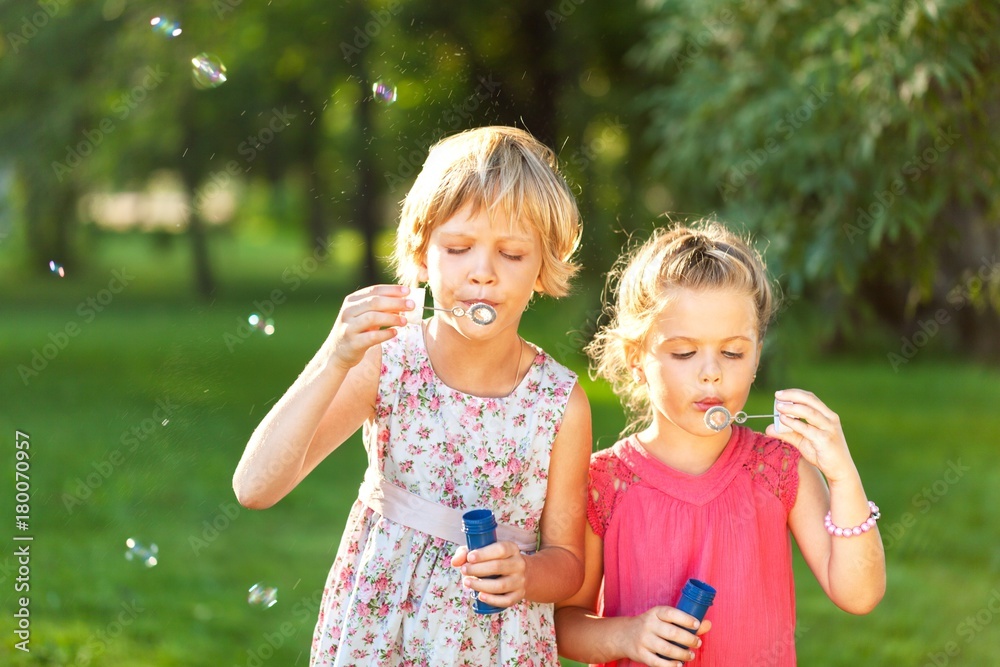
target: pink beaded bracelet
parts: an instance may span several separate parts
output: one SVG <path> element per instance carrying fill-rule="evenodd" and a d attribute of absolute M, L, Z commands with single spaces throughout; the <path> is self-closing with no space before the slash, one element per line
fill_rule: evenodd
<path fill-rule="evenodd" d="M 869 531 L 880 517 L 880 513 L 879 509 L 872 501 L 868 501 L 868 503 L 871 513 L 868 519 L 858 526 L 851 528 L 841 528 L 834 525 L 832 521 L 832 512 L 827 512 L 824 523 L 827 531 L 830 535 L 840 537 L 847 537 L 858 536 Z"/>

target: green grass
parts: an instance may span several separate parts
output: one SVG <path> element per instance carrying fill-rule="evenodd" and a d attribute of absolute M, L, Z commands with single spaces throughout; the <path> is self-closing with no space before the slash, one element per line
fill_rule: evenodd
<path fill-rule="evenodd" d="M 320 592 L 364 468 L 364 454 L 356 437 L 276 507 L 260 513 L 236 508 L 229 481 L 251 430 L 297 374 L 330 329 L 349 279 L 350 239 L 343 240 L 345 260 L 317 269 L 295 290 L 281 275 L 307 258 L 301 247 L 275 239 L 254 244 L 221 236 L 213 242 L 221 288 L 210 303 L 190 299 L 184 246 L 154 252 L 144 238 L 112 238 L 92 246 L 87 268 L 61 279 L 26 274 L 6 255 L 0 259 L 0 393 L 0 431 L 5 441 L 1 493 L 7 521 L 13 521 L 13 441 L 16 428 L 31 435 L 31 654 L 13 649 L 16 562 L 7 548 L 0 557 L 0 665 L 206 666 L 255 664 L 305 665 Z M 800 560 L 797 565 L 800 665 L 923 665 L 950 647 L 961 652 L 947 664 L 995 665 L 1000 644 L 1000 625 L 987 604 L 1000 586 L 1000 471 L 994 459 L 1000 437 L 1000 371 L 918 358 L 895 374 L 882 357 L 871 360 L 818 359 L 786 367 L 774 382 L 811 388 L 840 414 L 868 493 L 883 509 L 882 527 L 888 547 L 889 591 L 877 610 L 865 618 L 846 615 L 829 602 Z M 525 318 L 525 335 L 579 371 L 584 367 L 568 330 L 587 330 L 600 290 L 592 289 L 559 304 L 539 300 Z M 271 338 L 255 335 L 227 347 L 226 334 L 237 335 L 237 324 L 276 288 L 287 301 L 275 306 L 276 333 Z M 612 444 L 624 421 L 608 387 L 587 382 L 600 447 Z M 26 385 L 17 372 L 73 321 L 80 330 Z M 77 309 L 108 286 L 112 268 L 124 268 L 135 278 L 88 322 Z M 159 564 L 151 569 L 124 559 L 126 538 L 159 545 Z M 278 588 L 279 603 L 267 611 L 247 605 L 246 590 L 258 580 Z M 771 386 L 761 386 L 750 399 L 753 410 L 768 409 Z M 89 497 L 67 508 L 66 499 L 91 477 Z M 952 463 L 967 467 L 956 480 Z"/>

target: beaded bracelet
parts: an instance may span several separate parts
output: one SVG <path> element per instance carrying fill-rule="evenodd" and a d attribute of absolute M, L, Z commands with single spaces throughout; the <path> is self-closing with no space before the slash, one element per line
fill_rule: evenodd
<path fill-rule="evenodd" d="M 858 526 L 851 528 L 841 528 L 834 525 L 832 521 L 832 512 L 827 512 L 824 523 L 827 531 L 830 535 L 840 537 L 847 537 L 858 536 L 870 530 L 874 527 L 876 522 L 880 517 L 880 513 L 879 509 L 872 501 L 868 501 L 868 505 L 871 511 L 871 513 L 867 520 Z"/>

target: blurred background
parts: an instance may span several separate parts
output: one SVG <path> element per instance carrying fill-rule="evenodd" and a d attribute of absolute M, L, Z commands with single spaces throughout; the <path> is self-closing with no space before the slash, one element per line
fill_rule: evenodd
<path fill-rule="evenodd" d="M 490 123 L 524 127 L 556 151 L 584 215 L 583 273 L 569 299 L 537 299 L 525 316 L 524 334 L 582 375 L 595 415 L 595 449 L 613 444 L 625 420 L 607 385 L 587 379 L 582 349 L 599 322 L 603 278 L 622 248 L 660 224 L 712 216 L 753 235 L 784 295 L 749 407 L 768 410 L 774 389 L 799 385 L 813 390 L 840 414 L 870 497 L 882 507 L 890 591 L 873 615 L 857 619 L 835 609 L 798 559 L 799 659 L 803 665 L 985 665 L 1000 661 L 1000 472 L 995 460 L 1000 392 L 1000 133 L 1000 4 L 983 0 L 817 2 L 746 0 L 485 3 L 272 1 L 148 2 L 120 0 L 0 2 L 0 425 L 5 443 L 1 492 L 9 529 L 0 563 L 0 663 L 21 665 L 305 665 L 323 583 L 362 475 L 365 455 L 355 437 L 279 505 L 262 513 L 237 507 L 230 478 L 251 431 L 323 341 L 346 293 L 392 277 L 386 266 L 400 203 L 434 141 L 457 131 Z M 29 574 L 20 569 L 14 537 L 31 536 Z M 30 597 L 30 644 L 16 634 L 24 596 Z M 16 470 L 29 476 L 29 508 L 17 499 Z"/>

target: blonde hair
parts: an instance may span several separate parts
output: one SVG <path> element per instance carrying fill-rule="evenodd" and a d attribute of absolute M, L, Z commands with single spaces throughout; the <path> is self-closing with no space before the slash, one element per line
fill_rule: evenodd
<path fill-rule="evenodd" d="M 468 205 L 472 205 L 474 215 L 485 209 L 491 214 L 498 206 L 514 225 L 528 223 L 540 232 L 543 253 L 539 281 L 542 293 L 557 297 L 567 295 L 570 280 L 580 267 L 570 260 L 579 243 L 581 232 L 578 208 L 569 186 L 559 172 L 555 154 L 527 132 L 513 127 L 496 126 L 468 130 L 444 139 L 432 147 L 421 171 L 403 202 L 393 258 L 397 275 L 403 284 L 416 285 L 421 264 L 424 260 L 431 231 Z"/>
<path fill-rule="evenodd" d="M 762 340 L 776 307 L 776 300 L 762 256 L 753 248 L 749 239 L 743 239 L 714 220 L 702 220 L 690 226 L 679 225 L 668 229 L 659 228 L 640 246 L 622 255 L 610 275 L 605 292 L 605 316 L 608 322 L 600 328 L 585 350 L 592 362 L 591 374 L 608 380 L 629 412 L 630 423 L 626 430 L 636 430 L 649 423 L 651 416 L 647 386 L 633 381 L 632 370 L 656 321 L 669 302 L 669 291 L 674 288 L 736 290 L 753 298 L 757 316 L 758 342 Z M 614 304 L 607 303 L 613 288 Z"/>

